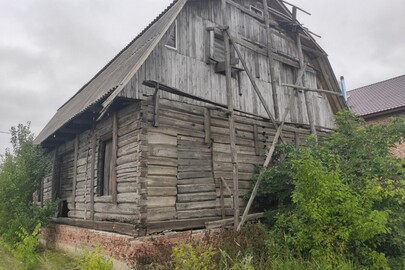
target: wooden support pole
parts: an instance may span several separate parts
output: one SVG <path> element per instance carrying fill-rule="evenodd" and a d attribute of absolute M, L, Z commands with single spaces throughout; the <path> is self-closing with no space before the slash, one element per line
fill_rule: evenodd
<path fill-rule="evenodd" d="M 342 94 L 337 92 L 329 91 L 331 90 L 318 89 L 306 87 L 294 84 L 289 84 L 283 83 L 282 86 L 290 87 L 295 89 L 296 90 L 301 90 L 305 91 L 314 92 L 323 93 L 338 96 L 342 96 Z"/>
<path fill-rule="evenodd" d="M 311 134 L 314 134 L 316 138 L 317 136 L 317 131 L 316 131 L 314 115 L 312 103 L 311 98 L 308 91 L 305 91 L 304 93 L 306 108 L 311 131 Z M 304 57 L 302 49 L 300 34 L 297 34 L 296 38 L 297 52 L 298 50 L 300 68 L 302 69 L 304 66 Z M 305 79 L 303 79 L 303 84 L 301 85 L 305 86 Z"/>
<path fill-rule="evenodd" d="M 157 83 L 153 97 L 154 109 L 154 116 L 153 125 L 154 127 L 158 127 L 159 125 L 159 114 L 160 96 L 159 87 L 160 87 L 159 83 Z"/>
<path fill-rule="evenodd" d="M 224 187 L 222 181 L 219 181 L 220 189 L 220 197 L 221 213 L 222 219 L 226 218 L 225 217 L 225 213 L 224 196 Z"/>
<path fill-rule="evenodd" d="M 260 154 L 260 148 L 258 134 L 258 128 L 256 124 L 253 125 L 254 142 L 255 149 L 255 153 L 258 157 Z"/>
<path fill-rule="evenodd" d="M 233 92 L 231 78 L 231 56 L 229 35 L 225 34 L 227 30 L 224 30 L 225 53 L 226 73 L 227 102 L 228 106 L 229 113 L 228 117 L 229 121 L 230 139 L 230 145 L 233 175 L 233 189 L 234 221 L 234 228 L 236 229 L 239 222 L 239 192 L 238 169 L 238 160 L 236 146 L 235 120 L 234 113 Z"/>
<path fill-rule="evenodd" d="M 74 158 L 73 171 L 73 175 L 72 194 L 72 204 L 74 210 L 76 207 L 76 198 L 77 180 L 77 163 L 78 159 L 79 143 L 79 135 L 76 135 L 74 145 Z"/>
<path fill-rule="evenodd" d="M 268 8 L 268 4 L 267 0 L 263 0 L 264 13 L 265 25 L 267 44 L 267 52 L 268 62 L 270 69 L 270 73 L 272 89 L 272 95 L 274 107 L 274 115 L 276 120 L 278 120 L 280 116 L 279 115 L 279 108 L 278 99 L 277 86 L 275 76 L 276 72 L 275 71 L 272 44 L 272 38 L 270 26 L 270 16 Z"/>
<path fill-rule="evenodd" d="M 117 198 L 118 194 L 117 185 L 117 165 L 118 143 L 118 113 L 114 110 L 112 117 L 112 148 L 111 165 L 110 169 L 111 175 L 111 188 L 112 202 L 113 204 L 117 204 Z"/>
<path fill-rule="evenodd" d="M 209 222 L 206 222 L 205 225 L 207 229 L 213 229 L 231 225 L 233 223 L 233 219 L 232 218 L 228 218 L 230 219 L 217 220 Z M 248 215 L 247 220 L 253 220 L 261 218 L 264 216 L 264 213 L 256 213 L 254 214 Z"/>
<path fill-rule="evenodd" d="M 295 146 L 298 147 L 300 146 L 300 139 L 299 134 L 297 131 L 295 132 L 294 133 Z"/>
<path fill-rule="evenodd" d="M 231 194 L 233 194 L 229 186 L 223 177 L 220 177 L 221 180 L 224 186 L 231 196 L 234 196 Z"/>
<path fill-rule="evenodd" d="M 261 102 L 266 111 L 266 112 L 275 128 L 277 129 L 278 125 L 267 104 L 267 103 L 264 98 L 256 83 L 255 79 L 248 67 L 240 51 L 234 42 L 231 36 L 227 30 L 223 31 L 228 35 L 223 36 L 227 36 L 230 41 L 235 49 L 236 52 L 251 82 L 253 87 Z M 281 138 L 284 143 L 285 139 Z"/>
<path fill-rule="evenodd" d="M 91 164 L 90 171 L 91 169 L 90 176 L 90 219 L 93 220 L 95 215 L 94 204 L 95 190 L 94 192 L 95 182 L 95 173 L 96 153 L 97 139 L 96 137 L 95 124 L 93 124 L 92 135 L 92 147 Z"/>
<path fill-rule="evenodd" d="M 282 122 L 277 131 L 266 159 L 264 163 L 263 168 L 260 173 L 257 182 L 256 182 L 251 195 L 248 202 L 243 214 L 241 221 L 237 228 L 238 232 L 246 221 L 246 217 L 247 217 L 253 202 L 257 194 L 260 185 L 263 178 L 263 174 L 268 167 L 272 159 L 275 149 L 276 144 L 277 144 L 283 128 L 287 117 L 290 112 L 292 107 L 294 103 L 295 96 L 293 92 L 291 95 L 283 116 Z M 296 83 L 298 84 L 303 81 L 302 79 L 305 73 L 306 67 L 305 62 L 302 68 L 301 68 L 297 77 Z"/>
<path fill-rule="evenodd" d="M 58 198 L 59 194 L 58 190 L 59 188 L 60 177 L 59 172 L 59 163 L 60 163 L 58 159 L 58 149 L 56 148 L 53 154 L 53 158 L 52 179 L 52 201 L 54 201 Z"/>
<path fill-rule="evenodd" d="M 211 112 L 208 108 L 204 108 L 204 122 L 205 138 L 205 142 L 206 144 L 210 144 L 211 142 Z"/>

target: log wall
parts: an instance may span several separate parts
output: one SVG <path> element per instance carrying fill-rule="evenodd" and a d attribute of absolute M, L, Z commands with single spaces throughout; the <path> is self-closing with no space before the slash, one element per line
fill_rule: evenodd
<path fill-rule="evenodd" d="M 152 100 L 143 101 L 142 110 L 146 113 L 147 125 L 147 136 L 143 144 L 147 145 L 146 168 L 146 192 L 147 218 L 146 223 L 148 227 L 153 226 L 149 232 L 159 231 L 170 228 L 188 228 L 199 227 L 205 221 L 209 219 L 220 219 L 225 216 L 233 216 L 231 195 L 221 182 L 222 177 L 232 191 L 232 168 L 228 118 L 225 112 L 214 110 L 209 110 L 209 116 L 207 120 L 205 107 L 161 98 L 158 111 L 159 126 L 154 127 L 155 112 Z M 255 170 L 255 166 L 264 164 L 266 152 L 273 140 L 276 131 L 270 122 L 258 118 L 236 115 L 236 144 L 239 164 L 239 198 L 241 212 L 245 206 L 243 196 L 248 192 L 250 185 L 250 180 Z M 310 133 L 309 129 L 298 128 L 293 126 L 285 126 L 283 134 L 287 142 L 295 144 L 303 141 Z M 201 223 L 182 224 L 182 221 L 201 219 Z M 320 136 L 327 134 L 320 132 Z"/>
<path fill-rule="evenodd" d="M 98 176 L 100 168 L 98 164 L 100 145 L 104 137 L 112 136 L 113 128 L 112 115 L 95 124 L 94 130 L 88 130 L 78 135 L 76 147 L 75 139 L 63 144 L 50 154 L 55 156 L 54 167 L 52 174 L 44 179 L 43 190 L 44 200 L 50 200 L 53 195 L 62 201 L 66 201 L 69 211 L 67 217 L 77 219 L 101 221 L 109 221 L 125 223 L 139 224 L 141 219 L 141 197 L 142 191 L 140 178 L 141 178 L 142 126 L 140 106 L 139 101 L 117 112 L 117 155 L 115 168 L 117 197 L 115 202 L 111 196 L 100 196 Z"/>

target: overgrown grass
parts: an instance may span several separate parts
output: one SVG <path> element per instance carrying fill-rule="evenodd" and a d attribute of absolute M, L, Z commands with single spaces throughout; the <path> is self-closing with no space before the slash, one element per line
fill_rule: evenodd
<path fill-rule="evenodd" d="M 38 263 L 32 270 L 71 270 L 78 269 L 74 267 L 78 264 L 78 258 L 72 256 L 58 251 L 46 249 L 41 249 L 38 253 L 39 259 Z M 13 254 L 1 245 L 0 246 L 0 270 L 7 270 L 11 269 L 16 270 L 22 269 L 23 267 L 22 263 L 12 255 Z"/>

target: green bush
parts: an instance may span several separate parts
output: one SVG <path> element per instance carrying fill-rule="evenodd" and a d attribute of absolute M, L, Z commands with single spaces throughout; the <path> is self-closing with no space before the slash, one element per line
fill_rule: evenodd
<path fill-rule="evenodd" d="M 216 253 L 215 249 L 212 247 L 204 247 L 196 245 L 190 244 L 184 244 L 184 243 L 174 247 L 172 255 L 175 265 L 175 270 L 216 270 L 218 269 L 217 265 L 213 259 Z"/>
<path fill-rule="evenodd" d="M 23 266 L 22 269 L 34 269 L 37 265 L 39 261 L 40 257 L 37 250 L 39 245 L 41 224 L 38 224 L 30 235 L 23 227 L 20 227 L 20 231 L 17 233 L 19 240 L 15 245 L 12 251 L 13 256 L 21 262 Z"/>
<path fill-rule="evenodd" d="M 7 151 L 0 164 L 0 236 L 3 240 L 12 245 L 19 241 L 17 232 L 22 228 L 30 235 L 33 231 L 38 223 L 46 224 L 50 215 L 54 213 L 54 206 L 48 203 L 45 208 L 40 208 L 33 204 L 33 193 L 40 187 L 40 183 L 50 170 L 50 163 L 39 146 L 33 144 L 33 134 L 29 131 L 29 126 L 20 125 L 11 128 L 13 151 Z"/>
<path fill-rule="evenodd" d="M 405 199 L 404 169 L 401 162 L 391 154 L 391 148 L 403 140 L 405 132 L 405 119 L 397 119 L 385 126 L 368 125 L 348 112 L 343 112 L 337 116 L 338 129 L 331 136 L 320 140 L 319 144 L 310 138 L 302 148 L 296 149 L 290 147 L 279 147 L 273 167 L 262 173 L 265 177 L 255 206 L 256 210 L 267 210 L 267 221 L 277 235 L 276 239 L 283 239 L 290 249 L 298 251 L 307 262 L 313 260 L 334 269 L 344 261 L 378 269 L 402 269 L 405 252 Z"/>
<path fill-rule="evenodd" d="M 91 252 L 86 252 L 82 259 L 80 261 L 77 267 L 78 270 L 112 270 L 113 268 L 113 263 L 111 259 L 107 257 L 104 256 L 101 248 L 97 248 L 97 249 Z"/>

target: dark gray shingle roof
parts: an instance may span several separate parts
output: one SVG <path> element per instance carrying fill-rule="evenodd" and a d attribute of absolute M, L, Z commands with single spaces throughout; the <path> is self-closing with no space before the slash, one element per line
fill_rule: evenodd
<path fill-rule="evenodd" d="M 348 94 L 348 105 L 358 116 L 365 116 L 395 109 L 405 106 L 405 74 L 391 79 L 373 84 L 349 91 Z"/>

